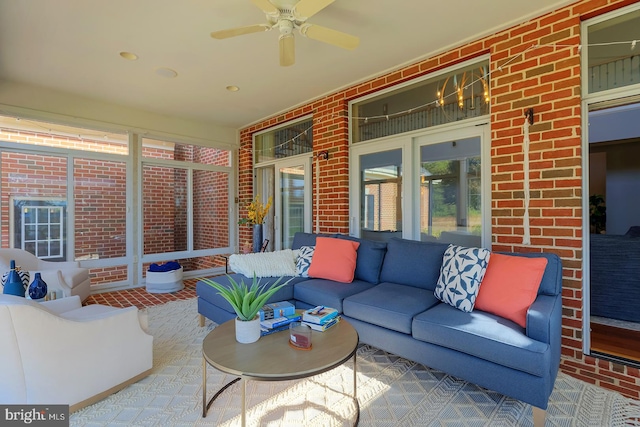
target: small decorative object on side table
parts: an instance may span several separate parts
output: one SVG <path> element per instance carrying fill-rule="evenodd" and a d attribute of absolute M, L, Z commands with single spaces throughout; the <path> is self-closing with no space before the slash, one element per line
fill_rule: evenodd
<path fill-rule="evenodd" d="M 33 300 L 39 300 L 44 299 L 47 295 L 48 288 L 46 282 L 42 278 L 40 272 L 36 272 L 33 282 L 29 285 L 28 290 L 29 297 Z"/>
<path fill-rule="evenodd" d="M 3 293 L 16 296 L 25 297 L 26 288 L 23 277 L 22 278 L 17 269 L 15 264 L 15 260 L 10 260 L 10 270 L 8 273 L 6 281 L 4 284 Z M 27 286 L 28 284 L 28 279 L 29 275 L 26 273 Z"/>
<path fill-rule="evenodd" d="M 311 331 L 312 331 L 311 327 L 301 322 L 294 322 L 290 324 L 290 335 L 289 344 L 294 348 L 302 350 L 311 350 L 312 346 L 311 338 L 312 336 Z"/>

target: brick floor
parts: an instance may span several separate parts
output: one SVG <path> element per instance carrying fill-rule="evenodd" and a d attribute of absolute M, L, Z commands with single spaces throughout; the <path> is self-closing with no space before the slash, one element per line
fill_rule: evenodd
<path fill-rule="evenodd" d="M 198 279 L 185 279 L 183 282 L 185 286 L 182 290 L 171 293 L 151 293 L 147 292 L 145 287 L 128 290 L 117 291 L 97 294 L 92 295 L 85 301 L 84 305 L 93 304 L 99 304 L 117 307 L 137 306 L 139 309 L 162 304 L 172 301 L 189 299 L 196 297 L 195 286 Z"/>

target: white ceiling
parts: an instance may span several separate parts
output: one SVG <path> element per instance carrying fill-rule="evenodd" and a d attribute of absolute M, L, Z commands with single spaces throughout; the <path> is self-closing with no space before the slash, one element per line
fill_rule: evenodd
<path fill-rule="evenodd" d="M 352 84 L 521 22 L 570 3 L 566 0 L 453 0 L 441 1 L 417 0 L 337 0 L 307 21 L 361 37 L 360 46 L 352 52 L 296 35 L 296 64 L 290 67 L 279 67 L 277 31 L 250 34 L 224 40 L 214 40 L 209 35 L 212 31 L 267 22 L 264 13 L 247 0 L 0 0 L 0 80 L 33 85 L 166 115 L 239 128 Z M 160 66 L 176 70 L 179 76 L 171 79 L 155 74 Z M 129 62 L 118 55 L 121 51 L 133 52 L 140 58 Z M 225 88 L 230 85 L 239 86 L 239 92 L 229 92 Z"/>

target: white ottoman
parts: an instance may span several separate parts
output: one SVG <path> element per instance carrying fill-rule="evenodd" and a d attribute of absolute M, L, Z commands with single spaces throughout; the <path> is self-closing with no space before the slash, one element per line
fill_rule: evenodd
<path fill-rule="evenodd" d="M 178 291 L 184 288 L 184 285 L 182 280 L 183 276 L 183 267 L 178 268 L 180 269 L 164 272 L 155 272 L 147 271 L 146 280 L 146 290 L 150 293 L 168 293 Z"/>

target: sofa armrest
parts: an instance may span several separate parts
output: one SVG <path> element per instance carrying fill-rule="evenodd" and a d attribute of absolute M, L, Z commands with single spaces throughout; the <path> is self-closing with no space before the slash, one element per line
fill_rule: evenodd
<path fill-rule="evenodd" d="M 56 316 L 43 310 L 15 310 L 14 323 L 23 325 L 16 337 L 16 347 L 20 351 L 22 368 L 25 373 L 25 388 L 31 402 L 44 402 L 56 404 L 76 404 L 106 391 L 152 368 L 153 361 L 152 348 L 153 337 L 141 330 L 136 307 L 132 309 L 118 309 L 109 315 L 87 316 L 85 321 L 71 321 Z M 46 357 L 43 357 L 43 349 L 46 349 Z"/>
<path fill-rule="evenodd" d="M 526 335 L 534 340 L 547 343 L 553 345 L 555 341 L 560 342 L 561 326 L 561 296 L 539 295 L 530 307 L 527 313 L 526 326 Z"/>
<path fill-rule="evenodd" d="M 79 296 L 75 296 L 67 297 L 59 299 L 47 301 L 40 303 L 49 310 L 57 314 L 61 314 L 75 309 L 81 308 L 82 306 Z"/>

